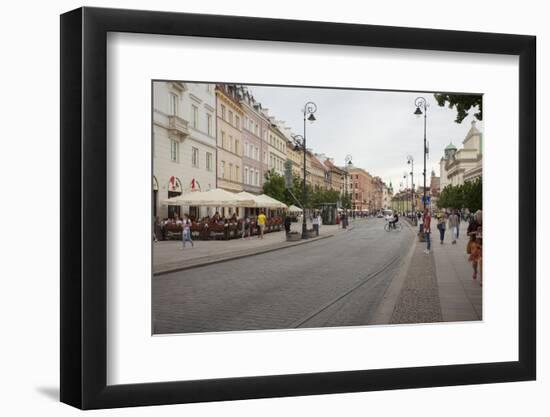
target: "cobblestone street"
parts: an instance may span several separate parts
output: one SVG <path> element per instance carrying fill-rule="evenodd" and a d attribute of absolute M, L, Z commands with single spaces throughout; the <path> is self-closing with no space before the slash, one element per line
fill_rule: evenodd
<path fill-rule="evenodd" d="M 326 237 L 319 240 L 302 242 L 298 245 L 243 256 L 238 250 L 234 252 L 236 258 L 174 272 L 168 272 L 153 276 L 153 329 L 155 334 L 270 329 L 325 327 L 377 324 L 432 323 L 436 322 L 481 320 L 482 291 L 477 282 L 472 283 L 470 268 L 465 251 L 465 222 L 458 245 L 435 243 L 433 252 L 424 254 L 425 243 L 417 242 L 415 230 L 405 221 L 401 232 L 385 232 L 383 219 L 356 219 L 348 230 L 325 227 Z M 240 245 L 253 246 L 252 240 Z M 271 240 L 280 240 L 279 236 L 272 235 Z"/>
<path fill-rule="evenodd" d="M 155 276 L 153 280 L 153 307 L 154 333 L 169 333 L 336 326 L 368 324 L 370 319 L 399 265 L 399 257 L 409 249 L 414 237 L 410 229 L 406 228 L 400 233 L 388 233 L 383 230 L 384 221 L 380 219 L 357 220 L 352 230 L 339 233 L 332 237 L 298 246 L 188 270 Z"/>

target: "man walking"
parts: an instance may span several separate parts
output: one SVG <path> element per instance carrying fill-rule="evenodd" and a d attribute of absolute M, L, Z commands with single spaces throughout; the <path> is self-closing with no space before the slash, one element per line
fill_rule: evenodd
<path fill-rule="evenodd" d="M 266 223 L 266 217 L 262 210 L 259 215 L 257 219 L 257 224 L 260 230 L 259 238 L 262 239 L 264 238 L 264 231 Z"/>
<path fill-rule="evenodd" d="M 194 243 L 191 237 L 191 221 L 187 215 L 185 215 L 182 224 L 182 234 L 183 248 L 181 249 L 185 248 L 186 242 L 190 242 L 192 247 L 194 247 Z"/>
<path fill-rule="evenodd" d="M 449 220 L 448 221 L 452 236 L 452 244 L 456 244 L 456 243 L 458 236 L 458 230 L 460 222 L 460 219 L 457 213 L 457 210 L 453 210 L 452 214 L 449 216 Z"/>
<path fill-rule="evenodd" d="M 431 243 L 430 238 L 431 230 L 430 225 L 431 227 L 431 218 L 430 213 L 428 208 L 425 208 L 424 212 L 423 221 L 423 229 L 425 238 L 427 245 L 425 252 L 427 254 L 429 254 L 431 249 Z"/>
<path fill-rule="evenodd" d="M 313 228 L 316 234 L 316 236 L 319 236 L 319 218 L 320 216 L 316 213 L 314 213 L 313 216 L 312 220 Z"/>

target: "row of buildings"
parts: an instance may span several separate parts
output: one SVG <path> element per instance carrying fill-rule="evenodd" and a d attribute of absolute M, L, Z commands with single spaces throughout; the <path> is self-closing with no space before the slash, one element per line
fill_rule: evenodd
<path fill-rule="evenodd" d="M 455 146 L 452 142 L 444 148 L 444 153 L 439 162 L 440 174 L 438 177 L 432 169 L 429 184 L 426 188 L 426 195 L 430 197 L 430 203 L 432 207 L 437 207 L 437 200 L 442 190 L 449 185 L 457 186 L 482 177 L 482 157 L 483 153 L 482 146 L 482 142 L 483 134 L 478 128 L 474 119 L 464 138 L 460 149 Z M 423 187 L 415 187 L 414 193 L 409 189 L 401 190 L 395 194 L 391 204 L 393 208 L 402 211 L 411 211 L 411 206 L 418 210 L 423 207 L 422 199 L 423 193 Z"/>
<path fill-rule="evenodd" d="M 272 170 L 281 175 L 285 173 L 285 163 L 291 162 L 293 175 L 303 177 L 304 157 L 303 150 L 295 148 L 292 131 L 284 122 L 275 118 L 268 109 L 255 99 L 249 87 L 243 85 L 194 83 L 174 81 L 159 81 L 153 83 L 153 213 L 162 217 L 171 217 L 180 207 L 164 206 L 161 201 L 188 191 L 220 188 L 234 192 L 246 191 L 255 194 L 261 194 L 266 173 Z M 346 167 L 337 166 L 332 158 L 308 149 L 306 155 L 307 183 L 315 189 L 325 189 L 336 190 L 343 194 L 350 193 L 353 208 L 357 210 L 376 210 L 390 206 L 392 190 L 381 179 L 350 163 Z M 189 207 L 190 214 L 194 216 L 206 215 L 197 207 Z"/>

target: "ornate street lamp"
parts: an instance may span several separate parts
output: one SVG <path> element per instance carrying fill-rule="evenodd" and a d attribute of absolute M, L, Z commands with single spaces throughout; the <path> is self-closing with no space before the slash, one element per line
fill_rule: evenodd
<path fill-rule="evenodd" d="M 299 135 L 293 136 L 295 144 L 295 149 L 297 150 L 301 148 L 303 151 L 303 192 L 302 203 L 303 207 L 302 234 L 302 239 L 307 239 L 307 226 L 305 209 L 307 204 L 307 187 L 306 178 L 307 172 L 306 168 L 307 156 L 306 133 L 306 121 L 313 123 L 316 119 L 314 115 L 317 109 L 316 103 L 311 102 L 307 102 L 302 110 L 304 123 L 304 129 L 303 136 Z"/>
<path fill-rule="evenodd" d="M 410 177 L 411 175 L 411 210 L 414 214 L 415 209 L 414 198 L 414 188 L 415 190 L 414 181 L 414 159 L 412 155 L 408 155 L 407 158 L 407 164 L 411 165 Z"/>
<path fill-rule="evenodd" d="M 423 97 L 417 97 L 415 100 L 416 109 L 414 113 L 417 117 L 424 115 L 424 144 L 423 159 L 424 163 L 423 172 L 423 208 L 426 209 L 426 156 L 427 152 L 426 139 L 426 129 L 427 111 L 428 105 L 426 99 Z"/>

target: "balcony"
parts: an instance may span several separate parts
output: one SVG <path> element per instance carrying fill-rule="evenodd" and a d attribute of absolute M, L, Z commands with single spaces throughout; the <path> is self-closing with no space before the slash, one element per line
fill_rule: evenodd
<path fill-rule="evenodd" d="M 187 121 L 178 116 L 173 115 L 168 117 L 168 128 L 172 134 L 179 135 L 182 139 L 189 136 L 188 123 Z"/>

